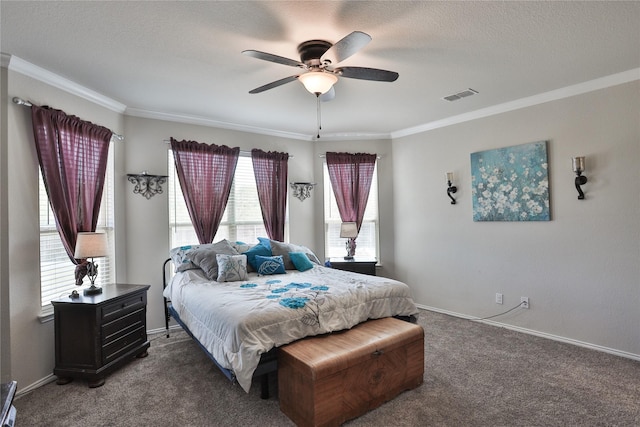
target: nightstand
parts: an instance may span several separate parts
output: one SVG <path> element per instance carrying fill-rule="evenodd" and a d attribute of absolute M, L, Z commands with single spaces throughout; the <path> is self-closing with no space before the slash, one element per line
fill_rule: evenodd
<path fill-rule="evenodd" d="M 91 296 L 84 296 L 81 292 L 78 298 L 63 297 L 53 300 L 55 329 L 55 367 L 53 372 L 58 378 L 57 384 L 66 384 L 74 378 L 88 379 L 89 387 L 98 387 L 104 384 L 104 377 L 134 357 L 145 357 L 150 344 L 146 334 L 146 310 L 148 285 L 113 284 L 102 286 L 103 293 Z"/>
<path fill-rule="evenodd" d="M 370 258 L 363 258 L 355 257 L 352 259 L 346 259 L 339 257 L 334 258 L 330 258 L 329 261 L 332 267 L 332 268 L 375 276 L 376 272 L 375 267 L 377 263 L 376 259 Z"/>

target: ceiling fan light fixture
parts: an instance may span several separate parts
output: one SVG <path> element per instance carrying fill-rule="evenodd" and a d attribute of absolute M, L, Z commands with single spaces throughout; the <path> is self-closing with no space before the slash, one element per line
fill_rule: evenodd
<path fill-rule="evenodd" d="M 329 91 L 338 80 L 338 77 L 331 73 L 319 71 L 312 71 L 300 75 L 298 78 L 309 92 L 318 96 Z"/>

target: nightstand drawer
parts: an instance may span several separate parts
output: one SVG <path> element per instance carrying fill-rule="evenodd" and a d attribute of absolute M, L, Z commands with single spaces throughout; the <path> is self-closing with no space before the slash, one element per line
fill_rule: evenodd
<path fill-rule="evenodd" d="M 141 308 L 120 318 L 105 324 L 102 327 L 102 341 L 104 345 L 106 345 L 122 336 L 127 334 L 132 330 L 139 328 L 145 324 L 146 310 Z"/>
<path fill-rule="evenodd" d="M 102 311 L 102 318 L 104 322 L 108 322 L 112 320 L 125 315 L 135 310 L 146 306 L 146 293 L 139 293 L 139 294 L 117 300 L 118 301 L 103 306 Z"/>
<path fill-rule="evenodd" d="M 108 344 L 103 346 L 102 354 L 103 354 L 102 360 L 104 364 L 106 364 L 129 352 L 133 349 L 146 341 L 146 332 L 143 326 L 138 328 L 114 340 Z"/>

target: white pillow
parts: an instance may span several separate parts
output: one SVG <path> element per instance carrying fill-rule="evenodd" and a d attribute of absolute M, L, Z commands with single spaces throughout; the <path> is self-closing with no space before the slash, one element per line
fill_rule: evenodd
<path fill-rule="evenodd" d="M 223 282 L 240 281 L 247 280 L 248 276 L 247 271 L 247 258 L 245 254 L 237 255 L 217 254 L 216 256 L 218 267 L 218 271 L 217 282 Z"/>

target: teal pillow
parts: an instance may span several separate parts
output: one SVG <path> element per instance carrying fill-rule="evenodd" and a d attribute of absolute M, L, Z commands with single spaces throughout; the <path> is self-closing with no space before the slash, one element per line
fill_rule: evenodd
<path fill-rule="evenodd" d="M 256 263 L 256 270 L 259 275 L 286 274 L 286 273 L 282 256 L 266 256 L 256 255 L 255 259 Z"/>
<path fill-rule="evenodd" d="M 258 237 L 259 244 L 260 244 L 271 250 L 272 249 L 271 246 L 270 242 L 271 242 L 269 238 L 262 237 Z"/>
<path fill-rule="evenodd" d="M 289 252 L 289 256 L 296 269 L 302 272 L 307 270 L 313 268 L 313 264 L 310 260 L 306 253 L 300 252 Z"/>
<path fill-rule="evenodd" d="M 253 247 L 244 253 L 247 257 L 247 262 L 253 269 L 257 271 L 258 267 L 256 261 L 256 256 L 261 256 L 265 257 L 272 256 L 272 253 L 270 249 L 260 244 Z"/>

